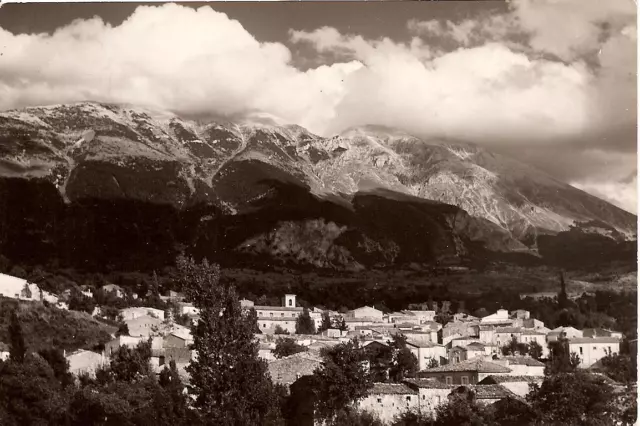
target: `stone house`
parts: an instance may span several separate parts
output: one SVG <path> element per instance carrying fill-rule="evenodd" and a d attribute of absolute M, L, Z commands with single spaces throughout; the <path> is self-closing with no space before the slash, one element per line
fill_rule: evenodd
<path fill-rule="evenodd" d="M 494 337 L 495 341 L 493 343 L 499 347 L 509 344 L 514 337 L 519 343 L 522 333 L 522 329 L 515 327 L 497 327 L 494 333 Z"/>
<path fill-rule="evenodd" d="M 120 298 L 124 298 L 125 294 L 125 291 L 119 286 L 115 284 L 107 284 L 103 286 L 102 285 L 101 290 L 106 293 L 111 293 L 115 295 L 115 297 Z"/>
<path fill-rule="evenodd" d="M 163 337 L 163 348 L 188 348 L 194 341 L 185 335 L 181 335 L 177 333 L 170 333 Z"/>
<path fill-rule="evenodd" d="M 475 358 L 487 356 L 486 347 L 482 344 L 478 342 L 474 342 L 464 347 L 456 346 L 448 350 L 448 359 L 449 363 L 457 363 Z"/>
<path fill-rule="evenodd" d="M 446 384 L 457 385 L 465 385 L 476 384 L 489 375 L 506 374 L 510 374 L 512 370 L 504 365 L 478 358 L 456 363 L 448 364 L 418 372 L 418 377 L 423 378 L 434 378 Z"/>
<path fill-rule="evenodd" d="M 372 413 L 385 423 L 389 423 L 397 416 L 405 412 L 419 410 L 419 398 L 418 391 L 410 387 L 403 383 L 374 383 L 372 388 L 368 392 L 367 396 L 361 399 L 357 403 L 357 407 L 361 410 Z"/>
<path fill-rule="evenodd" d="M 403 380 L 405 384 L 418 392 L 419 404 L 419 412 L 426 415 L 435 415 L 435 409 L 440 405 L 447 402 L 448 396 L 457 385 L 448 385 L 434 378 L 425 379 L 423 378 L 412 378 Z"/>

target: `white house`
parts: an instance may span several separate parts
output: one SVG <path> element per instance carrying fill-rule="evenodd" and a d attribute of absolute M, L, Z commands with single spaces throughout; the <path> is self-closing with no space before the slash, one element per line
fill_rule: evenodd
<path fill-rule="evenodd" d="M 24 279 L 4 274 L 0 274 L 0 295 L 9 298 L 36 301 L 43 300 L 53 304 L 58 304 L 58 297 L 52 294 L 41 290 L 35 283 L 28 283 L 28 281 Z"/>
<path fill-rule="evenodd" d="M 610 353 L 615 354 L 620 353 L 620 339 L 616 337 L 599 337 L 589 338 L 579 337 L 577 338 L 569 339 L 569 349 L 571 353 L 576 353 L 580 358 L 581 362 L 579 366 L 581 368 L 588 368 L 601 359 Z"/>
<path fill-rule="evenodd" d="M 445 346 L 423 340 L 408 338 L 407 341 L 407 346 L 415 357 L 417 358 L 419 365 L 419 370 L 424 370 L 428 368 L 431 359 L 435 359 L 439 366 L 447 357 L 447 352 Z"/>
<path fill-rule="evenodd" d="M 490 324 L 513 325 L 513 319 L 509 318 L 509 314 L 507 310 L 503 309 L 499 309 L 495 314 L 492 314 L 482 318 L 479 322 L 483 325 Z"/>
<path fill-rule="evenodd" d="M 69 372 L 77 376 L 83 373 L 87 373 L 91 376 L 95 376 L 95 371 L 100 367 L 106 364 L 105 355 L 94 352 L 85 350 L 79 350 L 66 355 L 65 357 L 69 364 Z"/>
<path fill-rule="evenodd" d="M 149 316 L 163 320 L 165 319 L 165 312 L 159 309 L 147 307 L 132 307 L 123 309 L 119 311 L 124 321 L 125 320 L 132 320 L 141 317 L 145 316 Z"/>
<path fill-rule="evenodd" d="M 199 309 L 195 307 L 192 303 L 185 302 L 181 302 L 179 303 L 180 311 L 181 315 L 187 315 L 191 316 L 195 315 L 199 315 Z"/>

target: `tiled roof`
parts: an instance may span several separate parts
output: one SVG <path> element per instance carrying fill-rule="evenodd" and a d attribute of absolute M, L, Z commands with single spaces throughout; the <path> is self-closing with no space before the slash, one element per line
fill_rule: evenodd
<path fill-rule="evenodd" d="M 540 366 L 544 367 L 543 363 L 535 359 L 530 357 L 506 356 L 507 357 L 503 357 L 508 360 L 509 364 L 516 365 L 536 366 L 540 367 Z"/>
<path fill-rule="evenodd" d="M 417 391 L 404 384 L 400 383 L 374 383 L 372 388 L 368 392 L 368 394 L 373 395 L 406 395 L 417 394 Z"/>
<path fill-rule="evenodd" d="M 517 398 L 517 395 L 508 389 L 501 385 L 497 384 L 491 385 L 477 385 L 470 387 L 475 391 L 477 399 L 500 399 L 508 397 Z"/>
<path fill-rule="evenodd" d="M 414 386 L 419 388 L 430 389 L 453 389 L 459 385 L 454 385 L 446 384 L 434 378 L 412 378 L 410 379 L 406 379 L 403 381 L 410 386 Z"/>
<path fill-rule="evenodd" d="M 517 382 L 538 383 L 544 380 L 544 377 L 538 376 L 523 376 L 501 375 L 491 375 L 486 377 L 478 383 L 480 385 L 491 384 L 512 383 Z"/>
<path fill-rule="evenodd" d="M 478 348 L 485 348 L 485 345 L 483 343 L 479 342 L 473 342 L 468 345 L 467 344 L 467 348 L 471 347 Z"/>
<path fill-rule="evenodd" d="M 257 316 L 258 321 L 259 320 L 278 321 L 296 321 L 296 318 L 294 317 L 278 317 L 274 316 L 274 317 L 267 316 L 261 315 L 263 316 Z"/>
<path fill-rule="evenodd" d="M 322 359 L 312 354 L 302 352 L 285 358 L 270 361 L 268 365 L 269 372 L 274 383 L 286 384 L 288 385 L 293 383 L 300 377 L 308 375 L 312 375 L 316 368 L 317 368 L 321 365 Z"/>
<path fill-rule="evenodd" d="M 474 358 L 474 359 L 469 360 L 458 363 L 453 363 L 429 369 L 423 370 L 423 373 L 452 372 L 456 372 L 475 371 L 481 373 L 507 373 L 512 370 L 499 364 Z"/>
<path fill-rule="evenodd" d="M 569 339 L 569 344 L 574 344 L 605 343 L 620 343 L 621 339 L 614 337 L 600 337 L 590 338 L 586 337 L 584 338 L 575 338 Z"/>

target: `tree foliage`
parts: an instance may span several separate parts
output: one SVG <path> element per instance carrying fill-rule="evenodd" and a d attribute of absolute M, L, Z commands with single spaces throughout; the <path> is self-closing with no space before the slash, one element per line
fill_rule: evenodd
<path fill-rule="evenodd" d="M 541 385 L 531 385 L 531 392 L 526 396 L 532 408 L 537 414 L 538 418 L 546 424 L 587 425 L 600 425 L 613 424 L 617 416 L 617 410 L 613 404 L 613 395 L 612 388 L 606 384 L 603 378 L 582 372 L 566 373 L 562 372 L 545 378 Z"/>
<path fill-rule="evenodd" d="M 316 411 L 319 418 L 331 421 L 336 418 L 338 413 L 356 401 L 365 396 L 372 383 L 370 375 L 366 366 L 367 358 L 366 352 L 357 339 L 322 350 L 323 363 L 313 374 L 316 397 Z"/>
<path fill-rule="evenodd" d="M 511 355 L 523 355 L 523 356 L 528 354 L 529 346 L 524 343 L 518 342 L 514 335 L 508 343 L 501 347 L 502 354 L 506 356 Z"/>
<path fill-rule="evenodd" d="M 305 346 L 297 344 L 295 340 L 291 338 L 278 338 L 276 341 L 276 347 L 272 352 L 276 358 L 283 358 L 297 353 L 304 352 L 308 350 Z"/>
<path fill-rule="evenodd" d="M 316 334 L 315 323 L 310 316 L 308 308 L 304 308 L 303 313 L 297 317 L 296 322 L 296 334 Z"/>
<path fill-rule="evenodd" d="M 261 424 L 267 423 L 280 414 L 274 411 L 276 397 L 268 372 L 266 362 L 258 357 L 258 344 L 253 335 L 254 326 L 257 320 L 253 310 L 245 311 L 241 308 L 238 296 L 233 286 L 219 282 L 220 272 L 218 265 L 211 265 L 205 260 L 199 264 L 190 259 L 179 257 L 177 263 L 180 273 L 180 279 L 187 298 L 200 310 L 200 319 L 192 328 L 196 356 L 187 368 L 191 376 L 191 391 L 195 397 L 194 405 L 198 408 L 204 418 L 216 425 Z"/>
<path fill-rule="evenodd" d="M 21 323 L 16 311 L 13 311 L 11 315 L 11 321 L 9 326 L 10 350 L 10 359 L 15 362 L 20 363 L 24 361 L 27 351 Z"/>

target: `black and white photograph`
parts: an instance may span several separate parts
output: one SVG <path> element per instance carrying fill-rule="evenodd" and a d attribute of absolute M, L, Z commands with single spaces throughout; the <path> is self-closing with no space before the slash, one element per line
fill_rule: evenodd
<path fill-rule="evenodd" d="M 635 0 L 300 1 L 0 3 L 0 426 L 583 426 L 634 425 L 637 421 L 638 248 L 637 5 Z"/>

